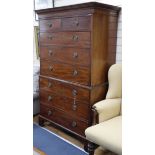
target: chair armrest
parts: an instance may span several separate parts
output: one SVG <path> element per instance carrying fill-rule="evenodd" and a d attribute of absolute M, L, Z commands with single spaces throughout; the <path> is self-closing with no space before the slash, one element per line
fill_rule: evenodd
<path fill-rule="evenodd" d="M 121 108 L 121 98 L 117 98 L 115 99 L 106 99 L 99 102 L 94 105 L 93 107 L 97 112 L 99 116 L 99 123 L 107 120 L 117 116 L 120 114 Z"/>

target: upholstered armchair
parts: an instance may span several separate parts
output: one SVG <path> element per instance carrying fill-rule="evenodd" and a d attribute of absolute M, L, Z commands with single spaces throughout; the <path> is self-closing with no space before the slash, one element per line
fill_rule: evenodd
<path fill-rule="evenodd" d="M 97 103 L 93 106 L 93 111 L 96 111 L 97 115 L 97 121 L 99 124 L 94 125 L 90 127 L 85 130 L 86 139 L 89 141 L 88 144 L 88 149 L 89 155 L 93 155 L 94 151 L 97 146 L 101 146 L 101 148 L 106 149 L 118 154 L 122 154 L 122 132 L 121 134 L 122 128 L 122 122 L 121 109 L 122 89 L 122 69 L 121 64 L 115 64 L 110 67 L 110 68 L 108 72 L 108 76 L 109 86 L 108 91 L 106 97 L 106 99 L 101 101 Z"/>

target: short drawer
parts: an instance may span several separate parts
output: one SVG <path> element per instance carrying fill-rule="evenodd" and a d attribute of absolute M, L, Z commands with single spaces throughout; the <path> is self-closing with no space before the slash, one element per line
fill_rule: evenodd
<path fill-rule="evenodd" d="M 71 64 L 76 64 L 88 66 L 90 65 L 90 49 L 88 48 L 80 49 L 82 48 L 76 48 L 76 47 L 74 48 L 53 46 L 41 46 L 40 49 L 40 56 L 41 60 L 51 60 L 63 62 Z"/>
<path fill-rule="evenodd" d="M 40 20 L 40 24 L 39 22 L 40 26 L 40 31 L 43 32 L 48 32 L 58 30 L 62 29 L 61 28 L 61 19 L 52 19 L 48 20 Z"/>
<path fill-rule="evenodd" d="M 62 18 L 62 30 L 76 31 L 80 30 L 81 31 L 87 31 L 91 30 L 91 17 L 89 16 L 82 16 L 80 17 L 74 17 Z"/>
<path fill-rule="evenodd" d="M 64 112 L 57 110 L 53 108 L 50 108 L 41 104 L 40 113 L 40 115 L 58 124 L 63 127 L 81 135 L 84 136 L 84 132 L 87 127 L 88 127 L 88 123 L 77 119 L 73 117 L 70 115 L 64 113 Z"/>
<path fill-rule="evenodd" d="M 40 77 L 39 83 L 40 89 L 41 90 L 47 90 L 45 91 L 51 92 L 62 95 L 63 96 L 64 96 L 77 99 L 78 100 L 82 100 L 90 102 L 89 101 L 89 95 L 90 91 L 87 89 L 85 89 L 80 87 L 74 86 L 76 85 L 69 84 L 46 78 Z"/>
<path fill-rule="evenodd" d="M 41 75 L 49 76 L 57 78 L 64 80 L 65 80 L 78 83 L 86 85 L 89 85 L 90 84 L 89 75 L 90 75 L 89 72 L 89 68 L 85 67 L 73 66 L 61 63 L 52 62 L 48 61 L 41 61 L 40 64 L 41 62 L 40 71 Z"/>
<path fill-rule="evenodd" d="M 49 92 L 44 91 L 40 91 L 40 102 L 43 104 L 48 106 L 49 107 L 55 107 L 62 110 L 66 113 L 68 113 L 76 117 L 81 118 L 86 120 L 90 119 L 88 118 L 89 116 L 89 105 L 85 102 L 75 100 L 77 99 L 73 99 L 66 97 L 62 96 Z"/>
<path fill-rule="evenodd" d="M 61 46 L 65 45 L 70 46 L 76 46 L 89 48 L 90 46 L 90 32 L 57 32 L 53 33 L 40 33 L 40 44 L 43 45 L 57 45 Z"/>

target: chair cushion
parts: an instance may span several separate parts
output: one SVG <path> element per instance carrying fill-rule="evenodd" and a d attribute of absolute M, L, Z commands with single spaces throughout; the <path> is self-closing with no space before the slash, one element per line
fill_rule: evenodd
<path fill-rule="evenodd" d="M 111 66 L 108 72 L 108 76 L 109 86 L 108 91 L 106 97 L 106 99 L 121 98 L 122 98 L 122 65 L 120 64 L 115 64 Z"/>
<path fill-rule="evenodd" d="M 122 129 L 122 118 L 120 115 L 109 120 L 93 126 L 86 129 L 85 132 L 86 138 L 90 141 L 94 143 L 99 145 L 104 148 L 112 151 L 118 154 L 121 154 L 122 150 L 122 137 L 121 133 Z"/>

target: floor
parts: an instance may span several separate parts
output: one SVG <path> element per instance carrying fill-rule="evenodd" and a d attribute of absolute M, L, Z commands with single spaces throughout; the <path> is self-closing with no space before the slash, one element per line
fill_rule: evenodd
<path fill-rule="evenodd" d="M 62 131 L 55 128 L 50 125 L 48 124 L 50 123 L 45 123 L 45 126 L 44 127 L 49 130 L 53 132 L 67 140 L 81 148 L 83 148 L 83 144 L 78 140 L 74 138 Z M 93 155 L 117 155 L 113 153 L 108 151 L 103 151 L 102 149 L 98 148 L 95 150 L 95 154 Z M 35 116 L 33 119 L 34 122 L 38 123 L 38 116 Z"/>
<path fill-rule="evenodd" d="M 36 148 L 33 148 L 33 155 L 47 155 L 45 153 L 40 150 Z"/>

